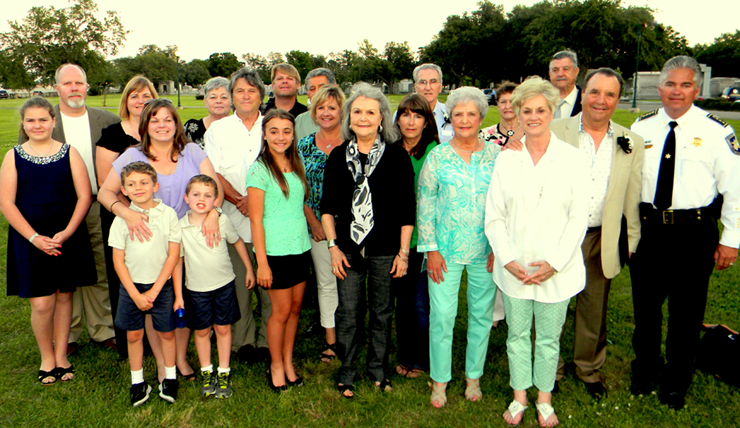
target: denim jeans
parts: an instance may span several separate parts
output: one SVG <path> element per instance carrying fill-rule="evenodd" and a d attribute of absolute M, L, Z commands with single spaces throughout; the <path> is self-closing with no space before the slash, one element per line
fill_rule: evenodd
<path fill-rule="evenodd" d="M 391 276 L 390 272 L 395 255 L 363 257 L 358 253 L 346 254 L 350 268 L 345 267 L 346 278 L 337 281 L 339 301 L 336 313 L 337 353 L 342 364 L 338 372 L 339 382 L 346 385 L 353 385 L 358 371 L 353 364 L 357 353 L 364 326 L 366 308 L 370 309 L 369 326 L 369 343 L 367 357 L 367 370 L 372 381 L 381 382 L 387 378 L 385 371 L 387 367 L 392 315 L 393 309 L 391 295 Z"/>

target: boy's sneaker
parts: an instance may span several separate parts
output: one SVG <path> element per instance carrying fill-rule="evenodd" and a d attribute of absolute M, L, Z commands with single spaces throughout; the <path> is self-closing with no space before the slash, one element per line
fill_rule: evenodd
<path fill-rule="evenodd" d="M 233 391 L 231 387 L 230 373 L 218 373 L 218 385 L 216 389 L 215 397 L 220 399 L 223 398 L 229 398 L 233 395 Z"/>
<path fill-rule="evenodd" d="M 215 393 L 218 385 L 218 381 L 215 374 L 211 371 L 201 371 L 202 383 L 202 387 L 200 388 L 200 392 L 203 397 L 207 397 Z"/>
<path fill-rule="evenodd" d="M 159 386 L 159 396 L 166 401 L 173 403 L 176 401 L 177 395 L 177 391 L 179 386 L 179 382 L 175 379 L 164 379 Z"/>
<path fill-rule="evenodd" d="M 151 386 L 150 386 L 144 382 L 134 384 L 130 387 L 131 403 L 135 408 L 147 401 L 152 390 Z"/>

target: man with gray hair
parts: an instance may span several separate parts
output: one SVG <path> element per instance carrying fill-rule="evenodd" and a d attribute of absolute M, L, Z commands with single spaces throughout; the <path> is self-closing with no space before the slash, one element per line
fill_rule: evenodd
<path fill-rule="evenodd" d="M 554 113 L 554 119 L 570 117 L 574 116 L 581 112 L 581 103 L 582 101 L 581 88 L 576 85 L 576 80 L 579 73 L 577 54 L 571 50 L 563 50 L 553 55 L 549 65 L 549 78 L 551 82 L 560 92 L 560 101 L 557 106 Z"/>
<path fill-rule="evenodd" d="M 629 257 L 637 248 L 640 237 L 639 209 L 644 143 L 640 136 L 612 121 L 612 116 L 617 107 L 623 84 L 623 78 L 611 68 L 603 68 L 590 72 L 586 77 L 581 113 L 573 117 L 554 120 L 549 127 L 555 136 L 583 151 L 589 161 L 589 185 L 591 198 L 589 206 L 588 228 L 581 247 L 586 270 L 586 287 L 576 296 L 575 333 L 573 360 L 576 367 L 576 375 L 584 384 L 590 395 L 597 400 L 607 396 L 607 390 L 601 380 L 599 372 L 606 360 L 607 332 L 607 308 L 611 279 L 617 275 Z M 564 361 L 561 355 L 556 379 L 560 380 L 564 373 Z M 626 248 L 620 248 L 621 237 L 626 237 Z"/>
<path fill-rule="evenodd" d="M 446 111 L 445 104 L 438 102 L 438 97 L 442 90 L 443 86 L 442 70 L 438 65 L 430 63 L 426 63 L 420 65 L 415 68 L 412 74 L 416 93 L 423 96 L 429 103 L 435 119 L 438 130 L 438 134 L 440 139 L 439 143 L 447 142 L 452 139 L 454 133 Z"/>
<path fill-rule="evenodd" d="M 695 357 L 707 299 L 709 279 L 713 269 L 722 270 L 732 266 L 737 258 L 740 239 L 740 183 L 740 145 L 732 128 L 728 124 L 693 105 L 702 85 L 702 72 L 696 60 L 687 56 L 677 56 L 667 61 L 661 72 L 658 90 L 663 107 L 640 117 L 630 128 L 645 138 L 640 211 L 642 235 L 639 245 L 630 262 L 635 323 L 633 343 L 636 358 L 632 363 L 631 393 L 648 395 L 660 381 L 660 402 L 679 411 L 685 404 L 685 396 L 692 381 Z M 666 365 L 659 380 L 663 360 L 661 353 L 662 329 L 662 305 L 668 300 L 668 330 L 666 344 Z M 720 238 L 717 223 L 719 219 L 724 227 Z M 718 195 L 723 195 L 723 205 L 717 202 Z"/>
<path fill-rule="evenodd" d="M 86 101 L 88 85 L 85 72 L 80 66 L 73 64 L 63 64 L 56 70 L 55 77 L 56 82 L 55 86 L 61 101 L 54 107 L 57 119 L 52 138 L 63 143 L 67 142 L 78 150 L 86 165 L 93 194 L 94 201 L 85 219 L 93 251 L 97 273 L 97 284 L 79 284 L 73 295 L 72 322 L 67 349 L 67 355 L 77 352 L 78 340 L 82 332 L 84 319 L 91 341 L 112 349 L 117 349 L 111 310 L 111 302 L 103 246 L 103 240 L 100 216 L 100 205 L 96 199 L 98 189 L 95 165 L 95 143 L 100 139 L 103 129 L 120 121 L 119 117 L 110 112 L 86 106 Z M 126 352 L 125 332 L 121 332 L 119 336 L 124 341 L 121 352 Z M 19 136 L 19 143 L 26 142 L 24 136 Z M 115 294 L 117 298 L 118 284 L 114 284 Z M 64 281 L 74 281 L 74 278 L 65 278 Z"/>
<path fill-rule="evenodd" d="M 331 70 L 322 67 L 311 70 L 306 76 L 305 81 L 305 86 L 307 93 L 309 106 L 314 95 L 320 88 L 326 85 L 337 85 L 335 75 Z M 313 122 L 309 112 L 304 112 L 295 118 L 295 137 L 297 142 L 313 133 L 318 132 L 319 128 L 317 124 Z"/>
<path fill-rule="evenodd" d="M 260 111 L 261 101 L 264 97 L 265 87 L 258 73 L 253 69 L 243 68 L 232 74 L 229 86 L 234 114 L 212 123 L 205 134 L 205 150 L 212 163 L 224 190 L 223 213 L 228 216 L 251 254 L 252 250 L 252 238 L 247 197 L 246 179 L 248 170 L 260 154 L 263 142 L 262 133 L 262 123 L 263 117 Z M 261 359 L 269 358 L 269 352 L 267 348 L 266 331 L 267 320 L 271 312 L 271 303 L 266 289 L 259 287 L 251 290 L 240 286 L 237 290 L 237 298 L 242 318 L 232 325 L 232 351 L 240 362 L 253 363 Z M 229 252 L 237 283 L 245 284 L 247 271 L 233 245 L 229 245 Z M 257 294 L 261 304 L 261 324 L 258 332 L 253 314 L 251 300 L 253 294 Z"/>

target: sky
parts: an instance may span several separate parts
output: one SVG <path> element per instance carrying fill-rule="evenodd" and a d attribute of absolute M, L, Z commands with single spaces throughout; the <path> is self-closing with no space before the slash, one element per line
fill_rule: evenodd
<path fill-rule="evenodd" d="M 241 59 L 242 54 L 254 53 L 266 56 L 270 52 L 306 51 L 315 55 L 356 49 L 359 42 L 366 39 L 382 53 L 387 41 L 408 42 L 413 52 L 429 43 L 442 27 L 448 16 L 477 10 L 477 0 L 432 1 L 376 0 L 357 3 L 340 0 L 299 1 L 281 0 L 261 2 L 240 0 L 222 0 L 214 2 L 177 2 L 184 6 L 178 9 L 172 7 L 173 2 L 142 0 L 97 0 L 100 19 L 108 9 L 118 11 L 125 29 L 131 32 L 115 57 L 135 56 L 142 45 L 155 44 L 161 47 L 178 45 L 178 53 L 183 60 L 205 59 L 215 52 L 231 52 Z M 704 0 L 698 3 L 685 0 L 622 0 L 623 6 L 647 6 L 657 11 L 655 15 L 657 21 L 671 26 L 688 40 L 689 44 L 710 43 L 722 33 L 734 33 L 738 26 L 737 13 L 726 13 L 733 10 L 737 12 L 735 0 Z M 8 20 L 21 21 L 33 6 L 64 8 L 71 4 L 66 0 L 24 0 L 3 2 L 0 32 L 9 31 Z M 502 4 L 506 13 L 518 4 L 530 6 L 539 0 L 491 0 L 495 4 Z M 203 11 L 193 6 L 199 3 L 204 5 Z"/>

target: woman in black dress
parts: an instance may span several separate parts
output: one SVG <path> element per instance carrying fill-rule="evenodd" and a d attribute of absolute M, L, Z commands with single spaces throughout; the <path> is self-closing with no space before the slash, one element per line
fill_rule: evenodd
<path fill-rule="evenodd" d="M 74 377 L 74 368 L 67 359 L 66 350 L 71 323 L 72 299 L 75 283 L 84 284 L 94 283 L 96 275 L 94 261 L 86 227 L 80 227 L 91 205 L 92 193 L 85 164 L 77 150 L 52 139 L 51 135 L 55 125 L 55 113 L 50 103 L 43 98 L 35 97 L 25 102 L 20 111 L 22 122 L 21 132 L 29 140 L 7 152 L 0 168 L 0 211 L 9 224 L 7 259 L 7 294 L 29 299 L 31 307 L 31 324 L 41 355 L 41 364 L 37 379 L 44 385 L 50 385 L 58 380 L 69 381 Z"/>
<path fill-rule="evenodd" d="M 208 80 L 204 86 L 204 103 L 209 115 L 201 119 L 190 119 L 184 124 L 185 134 L 191 141 L 196 143 L 202 148 L 204 148 L 204 136 L 206 131 L 210 126 L 214 122 L 228 116 L 231 108 L 231 101 L 229 89 L 229 80 L 223 77 L 215 77 Z"/>

